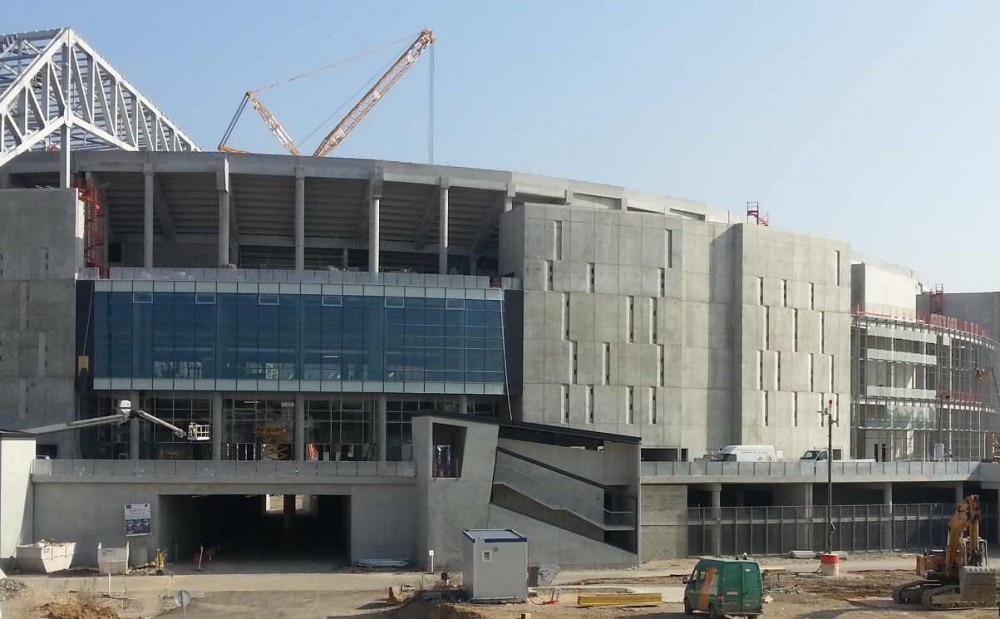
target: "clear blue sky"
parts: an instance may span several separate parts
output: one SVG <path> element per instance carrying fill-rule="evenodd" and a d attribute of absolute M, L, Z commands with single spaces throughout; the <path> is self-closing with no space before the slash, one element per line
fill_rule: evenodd
<path fill-rule="evenodd" d="M 244 91 L 428 28 L 436 31 L 436 162 L 445 164 L 502 169 L 610 183 L 687 198 L 741 212 L 747 200 L 758 200 L 778 227 L 845 239 L 866 256 L 916 269 L 927 283 L 944 282 L 947 291 L 999 290 L 1000 232 L 1000 70 L 1000 4 L 993 2 L 784 1 L 628 2 L 541 1 L 465 2 L 199 1 L 79 3 L 21 0 L 22 10 L 6 12 L 3 29 L 12 32 L 70 25 L 206 149 L 214 149 Z M 428 58 L 423 58 L 337 152 L 341 156 L 424 162 L 427 156 Z M 301 140 L 392 59 L 388 50 L 347 67 L 261 95 L 296 140 Z M 263 153 L 281 149 L 249 111 L 230 143 Z M 324 131 L 303 142 L 310 152 Z"/>

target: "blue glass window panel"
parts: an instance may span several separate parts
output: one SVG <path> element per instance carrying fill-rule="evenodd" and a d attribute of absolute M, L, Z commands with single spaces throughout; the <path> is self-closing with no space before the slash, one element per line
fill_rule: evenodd
<path fill-rule="evenodd" d="M 280 297 L 278 294 L 272 293 L 260 293 L 258 296 L 258 303 L 261 305 L 278 305 Z"/>
<path fill-rule="evenodd" d="M 405 308 L 396 307 L 401 296 L 387 302 L 384 297 L 210 293 L 149 293 L 150 303 L 135 303 L 135 293 L 94 293 L 94 377 L 149 378 L 229 378 L 402 381 L 503 382 L 503 343 L 498 301 L 452 299 L 450 305 L 455 309 L 445 310 L 446 299 L 405 298 Z"/>
<path fill-rule="evenodd" d="M 450 298 L 446 300 L 445 306 L 447 310 L 460 310 L 465 308 L 466 299 L 454 299 Z"/>

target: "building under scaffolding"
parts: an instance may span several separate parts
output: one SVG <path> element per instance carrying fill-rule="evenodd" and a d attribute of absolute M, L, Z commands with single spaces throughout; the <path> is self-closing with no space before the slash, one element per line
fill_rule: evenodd
<path fill-rule="evenodd" d="M 880 460 L 978 460 L 992 455 L 991 437 L 1000 427 L 1000 419 L 993 376 L 998 343 L 990 338 L 984 329 L 973 324 L 937 315 L 917 316 L 911 318 L 871 315 L 856 309 L 852 329 L 852 443 L 854 457 Z"/>

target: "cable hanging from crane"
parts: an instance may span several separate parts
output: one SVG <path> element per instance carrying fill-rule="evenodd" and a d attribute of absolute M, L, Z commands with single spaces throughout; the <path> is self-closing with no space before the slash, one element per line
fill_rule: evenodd
<path fill-rule="evenodd" d="M 424 29 L 392 64 L 376 79 L 371 80 L 351 97 L 352 99 L 367 86 L 367 91 L 348 113 L 323 140 L 313 156 L 325 156 L 343 142 L 349 134 L 434 41 L 432 31 Z M 219 151 L 238 153 L 247 152 L 226 145 L 248 103 L 257 111 L 267 127 L 290 155 L 301 155 L 295 142 L 273 114 L 265 107 L 256 94 L 269 89 L 324 72 L 335 67 L 343 65 L 396 44 L 411 37 L 407 37 L 380 46 L 345 59 L 254 89 L 246 91 L 218 146 Z M 309 138 L 318 131 L 345 106 L 346 102 L 304 138 Z"/>

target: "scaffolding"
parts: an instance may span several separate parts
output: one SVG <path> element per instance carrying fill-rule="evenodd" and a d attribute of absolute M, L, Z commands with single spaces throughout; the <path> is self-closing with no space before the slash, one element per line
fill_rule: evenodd
<path fill-rule="evenodd" d="M 98 192 L 91 182 L 77 181 L 74 185 L 78 192 L 78 196 L 83 205 L 84 215 L 84 262 L 86 267 L 97 269 L 103 279 L 108 277 L 109 271 L 106 259 L 105 242 L 103 231 L 103 211 Z"/>
<path fill-rule="evenodd" d="M 998 345 L 982 327 L 937 315 L 905 318 L 867 314 L 862 309 L 854 314 L 852 326 L 852 457 L 880 460 L 977 460 L 993 457 L 991 438 L 1000 428 L 1000 410 L 988 374 L 993 371 Z"/>

